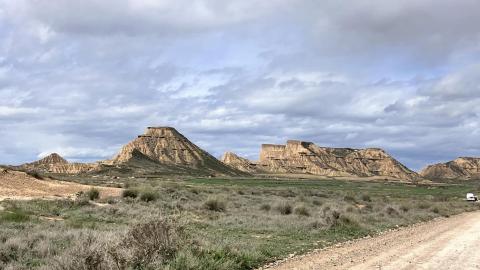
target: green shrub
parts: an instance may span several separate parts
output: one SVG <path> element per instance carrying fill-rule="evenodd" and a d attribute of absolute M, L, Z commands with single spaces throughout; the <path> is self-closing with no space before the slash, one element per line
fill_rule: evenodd
<path fill-rule="evenodd" d="M 147 191 L 148 192 L 143 192 L 140 197 L 140 201 L 141 200 L 145 202 L 149 202 L 157 200 L 157 198 L 158 198 L 156 193 L 155 192 Z"/>
<path fill-rule="evenodd" d="M 290 215 L 292 212 L 292 206 L 287 202 L 282 202 L 278 204 L 277 204 L 275 208 L 280 214 L 285 215 Z"/>
<path fill-rule="evenodd" d="M 99 190 L 95 188 L 93 188 L 89 189 L 86 193 L 87 197 L 91 200 L 93 201 L 97 200 L 100 196 L 100 192 Z"/>
<path fill-rule="evenodd" d="M 205 201 L 204 206 L 207 210 L 219 212 L 224 212 L 226 209 L 226 202 L 220 198 L 212 197 L 213 198 L 208 198 L 206 202 Z"/>
<path fill-rule="evenodd" d="M 125 198 L 137 198 L 138 194 L 138 191 L 133 189 L 125 189 L 122 193 L 122 197 Z"/>
<path fill-rule="evenodd" d="M 365 202 L 371 202 L 371 197 L 367 194 L 363 194 L 361 197 L 361 199 Z"/>
<path fill-rule="evenodd" d="M 305 206 L 299 206 L 294 209 L 295 214 L 302 216 L 310 216 L 310 214 L 308 210 Z"/>

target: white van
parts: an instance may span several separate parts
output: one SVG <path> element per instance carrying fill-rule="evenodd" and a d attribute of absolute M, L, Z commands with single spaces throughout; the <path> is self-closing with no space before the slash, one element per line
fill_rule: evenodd
<path fill-rule="evenodd" d="M 477 196 L 476 196 L 472 193 L 467 193 L 466 198 L 467 201 L 476 201 L 478 200 Z"/>

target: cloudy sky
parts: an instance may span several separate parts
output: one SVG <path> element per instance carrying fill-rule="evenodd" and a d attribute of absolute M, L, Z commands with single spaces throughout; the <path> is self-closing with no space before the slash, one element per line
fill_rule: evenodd
<path fill-rule="evenodd" d="M 314 0 L 273 0 L 265 1 L 243 0 L 0 0 L 0 164 L 16 164 L 33 160 L 50 152 L 58 152 L 70 160 L 90 161 L 109 158 L 124 144 L 142 132 L 146 126 L 173 126 L 194 142 L 216 156 L 228 150 L 253 159 L 257 159 L 260 143 L 282 143 L 287 139 L 309 140 L 323 146 L 344 147 L 382 147 L 413 169 L 419 169 L 429 163 L 454 159 L 458 156 L 480 156 L 480 2 L 476 0 L 366 0 L 362 1 Z"/>

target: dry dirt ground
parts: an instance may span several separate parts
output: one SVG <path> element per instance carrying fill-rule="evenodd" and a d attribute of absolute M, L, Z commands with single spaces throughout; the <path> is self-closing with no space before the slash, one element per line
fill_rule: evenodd
<path fill-rule="evenodd" d="M 433 269 L 437 270 L 450 269 L 480 269 L 480 212 L 470 212 L 448 218 L 440 219 L 385 233 L 375 237 L 363 239 L 325 249 L 300 257 L 295 257 L 276 266 L 265 268 L 275 270 L 334 269 L 354 269 L 358 270 L 371 269 L 391 270 L 408 269 Z"/>
<path fill-rule="evenodd" d="M 48 179 L 40 180 L 33 177 L 23 172 L 7 170 L 9 171 L 0 169 L 0 201 L 7 199 L 26 200 L 40 198 L 46 199 L 65 198 L 75 198 L 77 192 L 82 191 L 86 191 L 92 188 L 92 186 L 73 183 L 69 182 L 65 182 Z M 100 191 L 100 198 L 119 196 L 122 193 L 120 188 L 94 187 Z"/>

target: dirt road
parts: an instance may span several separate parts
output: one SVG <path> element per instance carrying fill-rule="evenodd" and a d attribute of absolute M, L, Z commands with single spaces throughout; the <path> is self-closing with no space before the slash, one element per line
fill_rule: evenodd
<path fill-rule="evenodd" d="M 395 231 L 388 232 L 376 237 L 363 239 L 335 247 L 328 248 L 299 258 L 295 258 L 277 266 L 268 269 L 280 270 L 329 269 L 354 269 L 358 270 L 371 269 L 391 270 L 408 269 L 463 269 L 480 269 L 480 212 L 472 212 L 417 225 Z"/>

